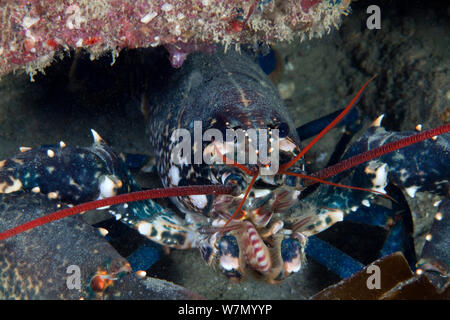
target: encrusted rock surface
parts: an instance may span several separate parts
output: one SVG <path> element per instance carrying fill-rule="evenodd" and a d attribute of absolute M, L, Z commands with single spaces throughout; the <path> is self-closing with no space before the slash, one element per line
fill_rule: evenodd
<path fill-rule="evenodd" d="M 0 3 L 0 76 L 19 69 L 25 69 L 31 76 L 38 70 L 42 71 L 62 49 L 81 48 L 86 49 L 93 58 L 111 51 L 114 57 L 124 48 L 132 48 L 176 44 L 182 52 L 184 46 L 205 43 L 209 44 L 220 43 L 228 45 L 246 43 L 281 41 L 289 41 L 297 37 L 304 39 L 322 35 L 330 31 L 331 27 L 338 27 L 342 14 L 346 14 L 350 0 L 200 0 L 192 1 L 170 0 L 72 0 L 56 1 L 34 0 L 7 0 Z"/>

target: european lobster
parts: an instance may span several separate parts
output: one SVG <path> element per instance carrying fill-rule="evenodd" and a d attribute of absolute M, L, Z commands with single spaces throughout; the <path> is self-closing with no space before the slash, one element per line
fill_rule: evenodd
<path fill-rule="evenodd" d="M 71 147 L 62 142 L 57 146 L 29 150 L 24 148 L 21 153 L 0 163 L 0 193 L 26 192 L 46 195 L 47 200 L 75 204 L 98 199 L 97 203 L 75 206 L 53 216 L 58 217 L 126 201 L 134 201 L 113 207 L 111 211 L 116 219 L 135 229 L 142 235 L 167 247 L 180 249 L 199 248 L 207 264 L 216 264 L 233 281 L 241 281 L 250 271 L 264 281 L 276 283 L 299 271 L 304 263 L 308 239 L 364 206 L 377 194 L 392 198 L 383 191 L 390 180 L 409 193 L 426 190 L 444 194 L 448 193 L 449 161 L 449 124 L 418 134 L 385 132 L 379 118 L 359 140 L 350 147 L 341 163 L 308 176 L 302 157 L 309 149 L 350 111 L 370 81 L 366 82 L 348 106 L 303 149 L 292 120 L 272 83 L 255 62 L 252 54 L 244 50 L 240 53 L 230 49 L 226 54 L 217 50 L 213 55 L 202 53 L 191 54 L 180 70 L 167 69 L 163 77 L 156 77 L 147 85 L 145 113 L 147 117 L 151 148 L 154 152 L 156 167 L 165 190 L 146 192 L 150 197 L 171 196 L 179 214 L 153 201 L 132 195 L 118 199 L 113 196 L 141 190 L 126 167 L 123 156 L 116 154 L 94 130 L 94 144 L 88 148 Z M 45 217 L 30 224 L 9 230 L 12 226 L 3 227 L 0 240 L 52 220 Z M 268 153 L 255 163 L 234 161 L 240 152 L 245 160 L 262 153 L 261 142 L 266 143 Z M 297 199 L 305 189 L 315 183 L 323 184 L 300 205 Z M 227 128 L 243 134 L 225 142 L 218 139 L 219 135 L 227 136 Z M 179 148 L 188 135 L 201 138 L 187 148 Z M 270 152 L 278 151 L 278 163 L 270 162 Z M 215 135 L 204 136 L 204 131 L 212 129 Z M 184 129 L 187 135 L 181 138 L 179 129 Z M 267 129 L 265 134 L 257 129 Z"/>

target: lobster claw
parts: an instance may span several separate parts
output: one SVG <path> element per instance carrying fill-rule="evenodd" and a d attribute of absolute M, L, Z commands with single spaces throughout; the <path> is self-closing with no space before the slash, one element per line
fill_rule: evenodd
<path fill-rule="evenodd" d="M 93 129 L 94 143 L 91 147 L 85 148 L 67 146 L 63 141 L 55 146 L 46 146 L 34 149 L 26 148 L 21 148 L 21 153 L 0 162 L 0 193 L 9 193 L 22 190 L 45 194 L 51 199 L 57 199 L 65 202 L 78 203 L 111 196 L 128 191 L 131 187 L 131 182 L 122 167 L 120 159 Z"/>
<path fill-rule="evenodd" d="M 94 142 L 90 148 L 71 147 L 62 142 L 56 146 L 44 146 L 36 149 L 22 148 L 21 153 L 0 162 L 0 193 L 9 193 L 21 190 L 44 194 L 49 198 L 72 204 L 76 204 L 141 190 L 124 164 L 124 159 L 116 154 L 95 131 L 91 130 Z M 142 235 L 161 244 L 177 248 L 188 248 L 194 245 L 195 240 L 198 236 L 194 227 L 187 225 L 175 213 L 160 206 L 155 201 L 147 200 L 139 202 L 132 202 L 109 211 L 117 219 L 135 229 Z"/>

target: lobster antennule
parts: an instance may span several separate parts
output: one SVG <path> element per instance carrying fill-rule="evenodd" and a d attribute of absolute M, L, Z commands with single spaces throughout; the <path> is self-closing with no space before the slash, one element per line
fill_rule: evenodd
<path fill-rule="evenodd" d="M 196 186 L 190 186 L 154 189 L 135 192 L 83 203 L 79 205 L 57 211 L 41 217 L 0 233 L 0 241 L 4 240 L 20 233 L 51 222 L 86 211 L 108 206 L 115 205 L 128 202 L 139 201 L 158 198 L 169 197 L 193 195 L 222 194 L 229 194 L 233 192 L 233 186 L 217 185 L 198 185 Z"/>

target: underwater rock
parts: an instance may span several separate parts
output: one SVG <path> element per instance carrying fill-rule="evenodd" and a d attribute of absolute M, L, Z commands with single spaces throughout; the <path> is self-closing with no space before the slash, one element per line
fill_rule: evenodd
<path fill-rule="evenodd" d="M 364 300 L 385 299 L 389 300 L 394 299 L 448 299 L 450 290 L 448 286 L 439 292 L 424 274 L 415 276 L 404 257 L 399 251 L 388 256 L 382 258 L 372 263 L 363 270 L 344 280 L 323 290 L 311 298 L 315 300 Z M 375 278 L 379 275 L 379 279 Z"/>
<path fill-rule="evenodd" d="M 200 296 L 182 287 L 163 280 L 139 277 L 136 273 L 131 273 L 131 266 L 93 227 L 83 222 L 80 215 L 60 220 L 29 231 L 0 242 L 0 299 L 165 299 L 200 299 Z M 57 210 L 61 206 L 54 200 L 50 200 L 44 195 L 19 192 L 15 194 L 1 194 L 0 199 L 0 232 L 50 212 Z"/>
<path fill-rule="evenodd" d="M 86 0 L 49 2 L 41 0 L 15 1 L 3 1 L 0 10 L 0 76 L 19 69 L 25 69 L 31 76 L 51 63 L 54 57 L 61 49 L 80 48 L 86 49 L 94 58 L 112 50 L 113 60 L 121 49 L 176 44 L 187 44 L 194 45 L 199 43 L 214 44 L 256 43 L 260 41 L 278 41 L 291 40 L 296 36 L 305 39 L 323 35 L 339 24 L 342 14 L 346 14 L 350 0 L 301 0 L 260 0 L 245 1 L 235 0 L 210 0 L 192 1 L 166 0 L 162 3 L 146 0 L 125 1 L 121 0 Z"/>

